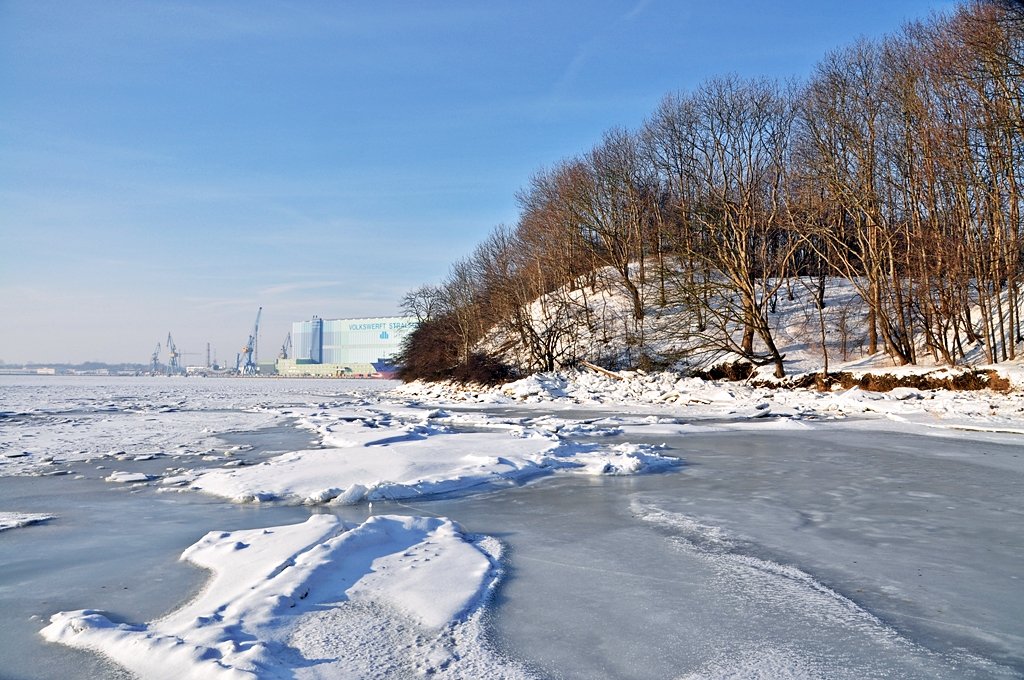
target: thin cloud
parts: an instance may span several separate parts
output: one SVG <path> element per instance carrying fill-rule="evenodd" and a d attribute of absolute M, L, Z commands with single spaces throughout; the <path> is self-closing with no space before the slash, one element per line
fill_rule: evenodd
<path fill-rule="evenodd" d="M 302 282 L 286 283 L 274 285 L 261 289 L 258 293 L 261 297 L 265 296 L 267 297 L 283 295 L 303 291 L 339 287 L 345 284 L 341 281 L 318 281 L 314 282 Z"/>

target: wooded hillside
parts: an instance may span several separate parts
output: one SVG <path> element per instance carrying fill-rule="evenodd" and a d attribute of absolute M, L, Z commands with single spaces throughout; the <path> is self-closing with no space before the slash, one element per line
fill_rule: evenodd
<path fill-rule="evenodd" d="M 981 347 L 989 364 L 1014 359 L 1021 348 L 1022 200 L 1018 177 L 1024 173 L 1024 13 L 1015 3 L 969 2 L 950 13 L 909 25 L 881 41 L 864 40 L 824 57 L 807 83 L 791 84 L 726 76 L 710 79 L 691 92 L 669 94 L 639 130 L 610 129 L 594 149 L 537 173 L 519 195 L 520 215 L 516 224 L 499 226 L 470 256 L 453 264 L 444 282 L 408 292 L 403 306 L 424 321 L 405 349 L 405 377 L 483 379 L 568 365 L 587 358 L 562 337 L 583 325 L 595 334 L 625 333 L 628 355 L 600 358 L 605 363 L 656 364 L 677 359 L 649 351 L 645 319 L 663 309 L 683 310 L 688 322 L 677 326 L 692 348 L 711 347 L 733 352 L 782 376 L 786 368 L 769 320 L 783 287 L 812 289 L 819 309 L 826 304 L 826 286 L 836 279 L 854 287 L 867 311 L 863 318 L 869 353 L 885 351 L 899 364 L 961 362 L 969 347 Z M 629 302 L 628 323 L 601 318 L 585 300 L 605 274 Z M 481 341 L 500 332 L 504 347 Z M 822 314 L 822 335 L 837 332 Z"/>

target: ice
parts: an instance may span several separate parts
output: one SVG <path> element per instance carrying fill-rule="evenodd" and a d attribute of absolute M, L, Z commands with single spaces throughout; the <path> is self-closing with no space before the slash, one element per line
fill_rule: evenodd
<path fill-rule="evenodd" d="M 55 519 L 54 515 L 39 513 L 0 512 L 0 531 L 23 527 L 48 521 L 48 520 Z"/>
<path fill-rule="evenodd" d="M 167 453 L 193 455 L 219 445 L 222 434 L 266 428 L 284 422 L 289 400 L 303 406 L 312 397 L 301 381 L 284 381 L 271 387 L 266 381 L 194 380 L 163 378 L 33 378 L 22 376 L 0 376 L 0 410 L 4 422 L 0 432 L 0 475 L 38 474 L 55 464 L 118 456 L 136 457 Z M 277 409 L 264 408 L 269 399 Z"/>
<path fill-rule="evenodd" d="M 504 587 L 496 634 L 547 675 L 568 678 L 708 677 L 713 678 L 1014 678 L 1024 666 L 1019 651 L 1021 598 L 1014 572 L 1021 549 L 1013 545 L 1021 527 L 1000 522 L 1000 507 L 1021 507 L 1011 500 L 1015 477 L 1001 482 L 998 470 L 935 461 L 929 473 L 915 480 L 914 469 L 930 459 L 931 451 L 909 456 L 903 447 L 921 443 L 920 437 L 864 436 L 848 440 L 836 434 L 804 433 L 794 445 L 781 446 L 773 436 L 726 432 L 686 436 L 694 446 L 683 474 L 605 479 L 600 489 L 567 477 L 528 488 L 441 503 L 436 511 L 469 518 L 487 516 L 467 528 L 515 536 L 510 565 L 516 576 Z M 944 510 L 958 483 L 968 487 L 958 510 Z M 942 499 L 898 498 L 903 491 L 934 489 Z M 933 452 L 955 449 L 955 440 L 931 442 Z M 991 448 L 988 454 L 1012 457 L 1014 449 Z M 882 444 L 898 453 L 889 458 Z"/>
<path fill-rule="evenodd" d="M 802 678 L 1013 678 L 1023 673 L 1020 578 L 1024 415 L 1019 395 L 898 390 L 772 391 L 740 383 L 711 383 L 638 370 L 614 378 L 586 372 L 535 376 L 508 389 L 411 385 L 384 394 L 326 381 L 181 381 L 148 394 L 144 386 L 107 380 L 92 403 L 75 387 L 49 393 L 42 411 L 2 396 L 26 440 L 47 438 L 43 418 L 121 419 L 125 442 L 88 436 L 77 450 L 16 445 L 22 457 L 0 460 L 37 473 L 68 470 L 60 456 L 93 456 L 88 479 L 32 477 L 33 488 L 73 488 L 93 482 L 98 489 L 66 508 L 60 495 L 15 498 L 12 510 L 60 514 L 101 501 L 130 511 L 140 536 L 149 522 L 173 525 L 183 518 L 196 533 L 174 544 L 174 556 L 225 517 L 249 516 L 244 529 L 208 533 L 185 556 L 213 573 L 204 591 L 171 614 L 123 615 L 93 586 L 90 597 L 37 606 L 30 614 L 52 618 L 47 637 L 112 657 L 140 677 L 258 673 L 265 677 L 323 677 Z M 228 461 L 255 462 L 242 450 L 257 434 L 230 434 L 250 414 L 283 428 L 302 427 L 306 443 L 254 465 L 226 468 Z M 64 541 L 116 562 L 122 531 L 102 536 L 102 513 L 74 529 L 92 535 L 53 541 L 53 563 L 76 564 L 56 547 Z M 38 531 L 7 532 L 5 539 L 44 539 L 71 524 L 70 517 Z M 172 423 L 184 413 L 199 429 L 182 435 Z M 0 573 L 0 606 L 8 607 L 10 588 Z M 232 505 L 221 499 L 259 501 L 260 507 Z M 164 438 L 159 446 L 143 441 L 148 430 Z M 101 482 L 106 477 L 129 483 L 128 490 Z M 12 621 L 28 621 L 29 612 L 13 609 Z M 128 480 L 139 474 L 154 477 L 150 485 Z M 81 578 L 69 568 L 61 583 Z"/>
<path fill-rule="evenodd" d="M 828 668 L 816 662 L 798 649 L 757 647 L 722 654 L 702 665 L 701 669 L 681 675 L 679 680 L 817 680 L 832 677 Z"/>

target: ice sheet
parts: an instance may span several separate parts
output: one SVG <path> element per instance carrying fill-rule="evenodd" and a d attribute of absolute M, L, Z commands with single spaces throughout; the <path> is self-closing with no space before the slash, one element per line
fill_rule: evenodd
<path fill-rule="evenodd" d="M 472 536 L 438 538 L 443 552 L 403 524 L 395 538 L 381 527 L 345 525 L 315 519 L 290 542 L 272 540 L 255 565 L 285 565 L 217 581 L 181 615 L 138 626 L 110 622 L 117 617 L 81 612 L 59 615 L 47 630 L 69 644 L 98 645 L 130 661 L 129 644 L 155 649 L 179 667 L 227 658 L 233 671 L 263 662 L 274 673 L 403 677 L 428 670 L 442 677 L 526 677 L 526 664 L 562 677 L 916 678 L 1017 677 L 1021 668 L 1018 589 L 1021 447 L 1019 397 L 987 393 L 768 391 L 636 373 L 617 381 L 592 376 L 538 376 L 519 396 L 498 390 L 459 392 L 414 387 L 387 394 L 292 394 L 285 385 L 231 401 L 275 420 L 294 419 L 318 437 L 323 448 L 294 450 L 260 465 L 211 471 L 176 469 L 163 480 L 239 500 L 284 500 L 349 513 L 352 502 L 486 523 L 469 530 L 501 536 L 513 549 L 503 558 L 497 545 Z M 228 574 L 235 559 L 262 551 L 257 533 L 225 532 L 196 545 L 194 558 Z M 299 581 L 320 594 L 316 573 L 351 575 L 338 599 L 308 610 Z M 155 492 L 127 479 L 140 470 L 111 464 L 101 475 L 127 482 L 103 485 L 111 495 Z M 381 544 L 368 570 L 338 567 L 344 535 L 366 537 L 350 544 L 354 556 Z M 486 627 L 480 593 L 491 590 L 506 560 L 514 571 Z M 515 482 L 556 471 L 585 473 L 523 488 Z M 232 588 L 252 576 L 268 599 L 257 601 Z M 681 475 L 631 475 L 677 462 L 686 460 Z M 316 545 L 328 545 L 332 565 L 319 572 Z M 523 665 L 495 652 L 487 631 L 497 630 L 497 642 Z M 219 419 L 212 396 L 195 411 Z M 467 555 L 484 556 L 490 576 L 479 577 L 479 564 Z M 181 637 L 183 653 L 161 646 Z M 439 588 L 453 599 L 423 595 Z M 282 578 L 308 568 L 308 578 Z M 178 410 L 154 415 L 172 420 Z"/>

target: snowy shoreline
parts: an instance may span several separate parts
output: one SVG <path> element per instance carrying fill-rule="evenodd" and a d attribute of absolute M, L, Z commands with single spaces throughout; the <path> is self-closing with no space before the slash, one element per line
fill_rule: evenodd
<path fill-rule="evenodd" d="M 520 380 L 493 387 L 439 383 L 414 382 L 398 387 L 389 393 L 414 402 L 471 407 L 496 406 L 603 407 L 627 413 L 659 412 L 690 422 L 709 419 L 743 420 L 770 416 L 808 424 L 823 420 L 834 421 L 857 417 L 897 423 L 903 428 L 912 427 L 1017 434 L 1024 433 L 1024 393 L 1016 391 L 924 389 L 897 387 L 888 391 L 874 391 L 855 386 L 821 391 L 810 388 L 767 387 L 746 382 L 714 381 L 681 376 L 672 372 L 619 371 L 614 377 L 584 370 L 572 372 L 536 374 Z M 1024 385 L 1024 372 L 1002 368 L 1004 378 L 1015 386 Z M 936 373 L 935 369 L 912 367 L 888 374 L 913 375 Z M 950 375 L 949 370 L 939 370 L 939 375 Z"/>

